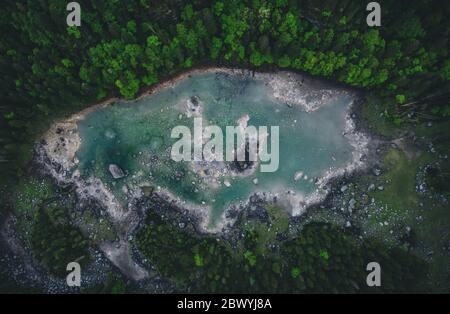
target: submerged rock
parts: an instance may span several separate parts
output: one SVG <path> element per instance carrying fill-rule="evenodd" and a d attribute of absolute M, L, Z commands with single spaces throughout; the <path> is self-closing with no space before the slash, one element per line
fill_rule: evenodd
<path fill-rule="evenodd" d="M 303 171 L 299 171 L 295 173 L 294 177 L 294 181 L 296 181 L 300 180 L 303 176 Z"/>
<path fill-rule="evenodd" d="M 125 172 L 117 165 L 115 164 L 110 164 L 108 170 L 109 168 L 109 171 L 113 177 L 114 179 L 118 179 L 122 178 L 126 176 Z"/>
<path fill-rule="evenodd" d="M 146 186 L 141 186 L 141 190 L 144 196 L 147 197 L 148 197 L 153 193 L 154 189 L 152 186 L 150 186 L 144 185 Z"/>

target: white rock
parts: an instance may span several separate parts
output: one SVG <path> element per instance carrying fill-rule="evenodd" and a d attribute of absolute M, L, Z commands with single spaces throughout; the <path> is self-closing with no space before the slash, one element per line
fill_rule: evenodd
<path fill-rule="evenodd" d="M 303 177 L 303 172 L 301 171 L 297 171 L 299 172 L 296 172 L 294 176 L 294 180 L 297 181 Z"/>

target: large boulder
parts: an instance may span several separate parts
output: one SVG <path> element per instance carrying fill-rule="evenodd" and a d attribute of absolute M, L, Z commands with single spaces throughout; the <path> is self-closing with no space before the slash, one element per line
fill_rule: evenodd
<path fill-rule="evenodd" d="M 126 176 L 125 172 L 117 165 L 115 164 L 110 164 L 109 166 L 109 170 L 114 179 L 118 179 L 122 178 Z"/>

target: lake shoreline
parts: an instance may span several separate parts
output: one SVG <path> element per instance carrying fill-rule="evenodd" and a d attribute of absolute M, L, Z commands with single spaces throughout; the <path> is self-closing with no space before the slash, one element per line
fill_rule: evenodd
<path fill-rule="evenodd" d="M 62 166 L 62 171 L 55 171 L 54 165 L 47 167 L 51 175 L 59 181 L 70 183 L 70 178 L 67 178 L 68 173 L 78 162 L 75 155 L 81 144 L 81 140 L 78 135 L 77 128 L 77 122 L 93 111 L 112 105 L 121 99 L 113 97 L 95 105 L 88 107 L 80 112 L 61 122 L 55 122 L 49 130 L 44 136 L 42 142 L 46 145 L 41 145 L 38 149 L 40 157 L 47 156 L 51 159 L 50 164 L 58 164 Z M 321 79 L 306 77 L 296 73 L 282 71 L 272 72 L 255 72 L 244 69 L 236 69 L 213 67 L 199 67 L 182 73 L 176 76 L 163 81 L 144 92 L 130 103 L 135 102 L 143 98 L 168 88 L 172 88 L 185 79 L 193 75 L 210 73 L 219 74 L 251 76 L 255 76 L 259 79 L 267 80 L 271 77 L 279 76 L 283 80 L 292 80 L 295 82 L 302 81 L 300 85 L 314 86 L 318 84 L 332 89 L 328 82 L 323 83 Z M 106 204 L 114 210 L 109 211 L 114 220 L 121 221 L 122 215 L 118 205 L 113 201 L 114 197 L 102 183 L 94 180 L 92 184 L 103 191 L 102 202 Z M 347 121 L 349 125 L 346 136 L 358 133 L 358 129 L 353 124 L 353 114 L 355 105 L 355 101 L 349 107 Z M 207 226 L 206 221 L 209 221 L 209 213 L 200 211 L 199 214 L 206 216 L 203 228 L 207 232 Z M 327 178 L 322 178 L 323 183 L 336 176 L 336 172 L 331 172 L 326 175 Z M 355 139 L 353 145 L 357 151 L 366 144 L 357 143 L 359 139 Z M 175 199 L 168 192 L 163 189 L 161 193 L 171 200 Z M 227 223 L 223 224 L 211 232 L 216 232 L 224 228 Z M 358 97 L 353 90 L 344 90 L 355 97 Z M 316 198 L 312 203 L 318 203 L 324 198 Z M 50 163 L 41 158 L 40 162 L 46 165 Z M 60 143 L 61 136 L 64 136 L 64 143 Z M 292 214 L 297 215 L 302 213 L 297 211 Z M 367 137 L 361 140 L 367 142 Z M 353 163 L 358 162 L 354 157 Z M 224 211 L 224 219 L 226 214 Z"/>
<path fill-rule="evenodd" d="M 112 221 L 116 225 L 122 225 L 119 238 L 121 242 L 126 241 L 129 237 L 133 237 L 136 231 L 140 229 L 145 217 L 145 211 L 130 203 L 125 214 L 114 200 L 114 196 L 102 182 L 93 178 L 88 185 L 93 187 L 88 190 L 85 183 L 76 172 L 71 173 L 71 169 L 78 164 L 75 154 L 81 144 L 77 129 L 77 123 L 93 111 L 110 106 L 124 99 L 112 97 L 106 100 L 88 107 L 66 119 L 55 121 L 42 138 L 36 148 L 37 156 L 37 164 L 44 166 L 46 172 L 52 176 L 58 184 L 74 184 L 81 199 L 98 198 L 92 190 L 101 191 L 100 201 L 106 208 Z M 238 209 L 230 207 L 224 211 L 220 220 L 213 229 L 208 228 L 211 212 L 207 210 L 189 209 L 185 202 L 180 201 L 167 190 L 162 189 L 154 194 L 162 201 L 166 203 L 166 215 L 182 222 L 174 222 L 180 225 L 182 224 L 191 223 L 196 232 L 224 236 L 233 228 L 239 216 L 239 212 L 248 209 L 253 194 L 248 199 L 244 204 L 240 204 Z M 321 79 L 292 72 L 280 71 L 253 71 L 246 69 L 235 69 L 205 66 L 187 70 L 166 79 L 142 92 L 136 99 L 127 102 L 132 103 L 165 89 L 174 87 L 180 82 L 192 75 L 210 73 L 232 75 L 258 76 L 262 79 L 286 75 L 296 83 L 315 85 L 326 86 L 330 88 L 336 88 L 329 82 L 325 82 Z M 353 142 L 359 155 L 354 157 L 351 163 L 340 173 L 332 172 L 322 179 L 321 188 L 331 184 L 349 171 L 353 173 L 361 168 L 366 162 L 360 163 L 361 155 L 364 155 L 371 138 L 367 130 L 361 129 L 360 116 L 355 114 L 363 104 L 363 95 L 351 88 L 346 88 L 342 91 L 353 96 L 354 100 L 347 110 L 347 122 L 348 132 L 345 136 L 354 136 Z M 122 246 L 127 250 L 120 253 L 121 265 L 117 261 L 110 259 L 113 264 L 123 271 L 131 265 L 135 265 L 143 274 L 144 268 L 135 263 L 136 254 L 130 254 L 134 250 L 132 246 Z M 314 196 L 308 203 L 303 211 L 289 214 L 291 218 L 300 217 L 312 207 L 326 201 L 327 193 L 324 197 Z M 269 203 L 281 195 L 270 195 L 263 200 Z M 123 262 L 124 255 L 128 255 L 128 260 Z M 145 277 L 137 276 L 138 281 Z"/>

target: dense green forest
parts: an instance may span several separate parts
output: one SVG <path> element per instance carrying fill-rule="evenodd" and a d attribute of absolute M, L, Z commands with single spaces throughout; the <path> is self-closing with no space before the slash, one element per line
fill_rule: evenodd
<path fill-rule="evenodd" d="M 132 99 L 145 89 L 185 69 L 203 65 L 215 65 L 267 70 L 288 69 L 322 77 L 366 91 L 370 111 L 384 129 L 400 128 L 425 122 L 446 123 L 450 118 L 450 56 L 448 51 L 450 35 L 450 2 L 428 0 L 420 1 L 395 0 L 382 2 L 382 27 L 369 28 L 366 23 L 368 1 L 337 0 L 224 0 L 220 1 L 80 0 L 82 27 L 66 27 L 66 0 L 4 0 L 0 9 L 0 148 L 1 219 L 7 211 L 18 213 L 19 207 L 13 200 L 28 180 L 27 166 L 31 161 L 35 142 L 54 120 L 73 113 L 114 95 Z M 403 291 L 415 292 L 425 290 L 427 265 L 420 259 L 402 249 L 387 247 L 376 241 L 358 242 L 349 234 L 330 224 L 315 223 L 306 226 L 296 238 L 286 240 L 274 251 L 257 249 L 261 240 L 250 228 L 237 250 L 215 239 L 181 232 L 150 211 L 146 225 L 137 235 L 136 244 L 145 256 L 158 266 L 158 271 L 176 285 L 194 291 L 231 291 L 274 292 L 365 292 L 363 282 L 367 274 L 362 265 L 375 257 L 386 265 L 382 292 Z M 65 273 L 60 255 L 74 259 L 87 255 L 89 245 L 78 229 L 68 225 L 59 209 L 46 208 L 46 200 L 54 197 L 46 192 L 30 191 L 33 197 L 39 194 L 42 200 L 27 220 L 34 221 L 30 236 L 34 256 L 48 270 L 58 276 Z M 449 172 L 431 168 L 430 185 L 440 193 L 448 196 Z M 122 282 L 112 280 L 98 290 L 126 291 Z M 438 137 L 447 153 L 449 145 L 448 125 Z"/>
<path fill-rule="evenodd" d="M 356 242 L 352 236 L 329 224 L 319 223 L 308 224 L 296 238 L 284 241 L 275 249 L 268 249 L 273 242 L 269 242 L 262 238 L 260 230 L 269 225 L 257 223 L 250 228 L 245 228 L 243 239 L 234 249 L 225 241 L 217 241 L 214 237 L 190 235 L 169 224 L 163 222 L 153 210 L 147 214 L 146 226 L 137 235 L 138 246 L 143 255 L 153 262 L 161 273 L 188 291 L 194 292 L 275 293 L 317 293 L 332 292 L 336 293 L 391 292 L 422 292 L 428 289 L 426 278 L 427 265 L 420 259 L 400 249 L 391 249 L 375 241 L 368 241 L 361 245 Z M 366 277 L 365 266 L 371 260 L 376 260 L 383 264 L 383 287 L 370 288 L 365 284 Z M 287 231 L 280 227 L 276 234 Z"/>

